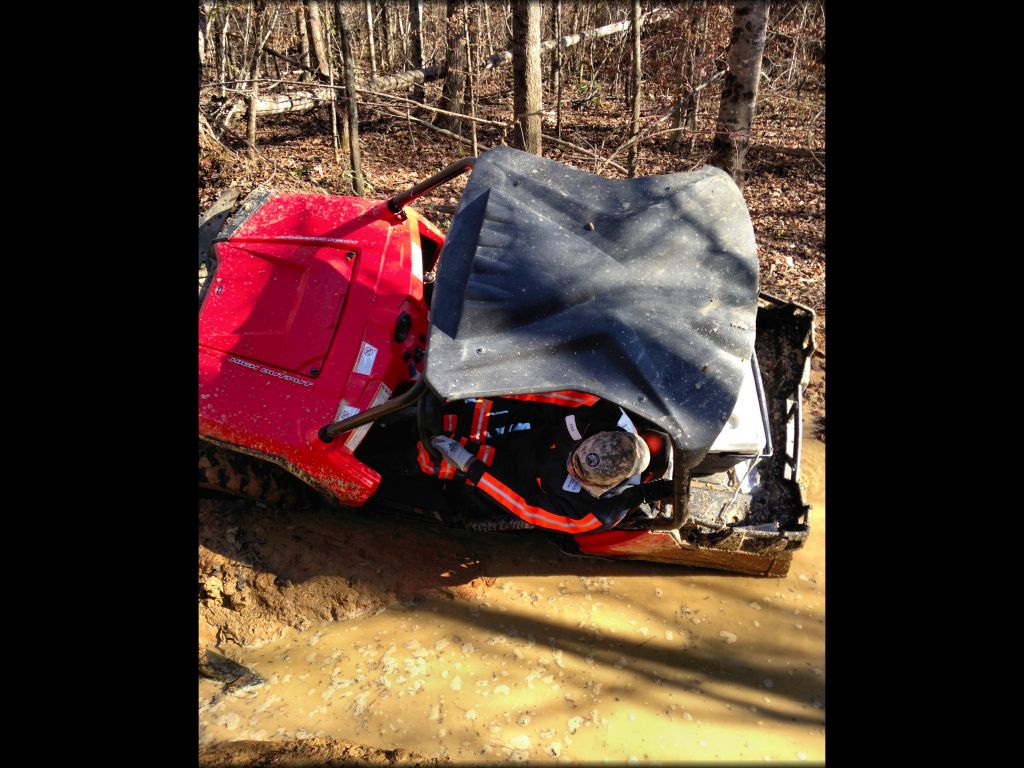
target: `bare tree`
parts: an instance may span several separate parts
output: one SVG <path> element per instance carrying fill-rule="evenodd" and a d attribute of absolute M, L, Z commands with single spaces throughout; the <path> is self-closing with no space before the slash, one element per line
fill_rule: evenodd
<path fill-rule="evenodd" d="M 552 60 L 551 78 L 556 101 L 556 137 L 561 139 L 562 81 L 561 77 L 562 63 L 562 48 L 556 46 Z M 554 39 L 558 40 L 561 36 L 561 11 L 562 7 L 561 0 L 555 0 L 554 15 Z"/>
<path fill-rule="evenodd" d="M 373 12 L 371 0 L 365 0 L 365 9 L 368 33 L 369 56 L 370 64 L 371 76 L 375 77 L 377 75 L 376 52 L 374 32 L 374 25 Z"/>
<path fill-rule="evenodd" d="M 351 167 L 353 174 L 353 188 L 356 195 L 361 196 L 365 194 L 361 164 L 358 129 L 358 116 L 355 63 L 351 47 L 351 32 L 343 12 L 343 4 L 341 0 L 335 0 L 334 5 L 335 24 L 338 34 L 343 63 L 348 113 L 348 133 Z"/>
<path fill-rule="evenodd" d="M 253 5 L 254 15 L 254 46 L 249 63 L 248 72 L 248 78 L 250 82 L 250 92 L 248 108 L 247 144 L 251 154 L 256 155 L 257 129 L 258 79 L 260 54 L 270 34 L 277 15 L 276 9 L 273 17 L 268 22 L 265 17 L 266 0 L 257 0 Z"/>
<path fill-rule="evenodd" d="M 494 51 L 494 47 L 491 29 L 491 25 L 489 11 L 489 4 L 485 1 L 483 6 L 484 10 L 484 20 L 488 45 L 488 55 L 492 55 Z"/>
<path fill-rule="evenodd" d="M 305 15 L 305 8 L 301 5 L 295 10 L 296 26 L 299 40 L 300 56 L 300 60 L 306 71 L 303 71 L 301 78 L 304 81 L 309 79 L 309 71 L 311 67 L 309 40 Z"/>
<path fill-rule="evenodd" d="M 732 35 L 728 52 L 728 72 L 725 76 L 712 156 L 708 162 L 730 173 L 737 184 L 742 185 L 744 177 L 744 165 L 755 108 L 769 8 L 768 3 L 762 0 L 737 0 L 734 6 Z"/>
<path fill-rule="evenodd" d="M 390 12 L 387 0 L 378 0 L 377 5 L 379 23 L 378 27 L 379 37 L 379 63 L 382 70 L 391 71 L 393 60 L 392 52 L 394 40 L 394 36 L 392 28 L 394 18 Z"/>
<path fill-rule="evenodd" d="M 328 59 L 329 84 L 330 88 L 330 110 L 332 137 L 332 143 L 334 154 L 335 162 L 340 164 L 340 143 L 338 123 L 338 107 L 337 105 L 339 93 L 337 88 L 335 88 L 334 68 L 333 54 Z M 339 46 L 339 60 L 341 57 Z"/>
<path fill-rule="evenodd" d="M 198 64 L 199 74 L 198 76 L 199 88 L 202 84 L 202 71 L 207 55 L 207 42 L 210 24 L 210 13 L 211 9 L 209 3 L 199 3 L 198 8 Z"/>
<path fill-rule="evenodd" d="M 804 42 L 802 34 L 807 17 L 808 8 L 810 3 L 802 3 L 801 19 L 798 27 L 792 39 L 793 48 L 788 71 L 786 78 L 787 84 L 791 84 L 793 80 L 794 75 L 797 70 L 797 65 L 801 48 Z"/>
<path fill-rule="evenodd" d="M 632 51 L 631 74 L 631 114 L 630 137 L 636 139 L 640 129 L 640 94 L 641 64 L 640 25 L 641 21 L 640 0 L 633 0 L 631 32 Z M 640 141 L 634 141 L 629 147 L 627 164 L 628 172 L 627 176 L 631 178 L 636 176 L 637 150 Z"/>
<path fill-rule="evenodd" d="M 471 118 L 470 125 L 471 150 L 474 156 L 478 155 L 478 147 L 476 123 L 476 104 L 474 87 L 475 75 L 474 63 L 477 57 L 476 51 L 477 47 L 477 36 L 475 27 L 471 30 L 468 13 L 465 19 L 465 33 L 467 48 L 466 104 Z M 479 12 L 478 8 L 474 8 L 474 15 L 477 21 Z"/>
<path fill-rule="evenodd" d="M 538 0 L 512 0 L 513 52 L 513 100 L 517 126 L 512 130 L 510 145 L 541 156 L 542 93 L 541 84 L 540 39 L 541 8 Z"/>
<path fill-rule="evenodd" d="M 447 0 L 447 23 L 446 36 L 448 44 L 447 67 L 447 74 L 444 81 L 439 107 L 449 112 L 464 113 L 464 99 L 466 64 L 466 43 L 462 18 L 465 13 L 465 0 Z M 462 119 L 448 115 L 438 115 L 434 122 L 437 127 L 461 134 Z"/>
<path fill-rule="evenodd" d="M 687 104 L 685 108 L 678 109 L 674 112 L 672 125 L 673 133 L 667 149 L 673 152 L 677 151 L 683 140 L 682 127 L 686 126 L 690 133 L 689 150 L 693 152 L 697 127 L 696 120 L 700 102 L 700 92 L 694 92 L 695 87 L 702 81 L 701 64 L 707 44 L 707 32 L 710 13 L 706 1 L 687 6 L 686 17 L 680 20 L 681 29 L 677 59 L 679 66 L 675 100 L 677 104 Z M 684 92 L 688 89 L 692 98 L 684 102 Z"/>
<path fill-rule="evenodd" d="M 231 19 L 231 14 L 225 11 L 218 14 L 219 18 L 219 31 L 215 38 L 217 62 L 218 90 L 218 95 L 223 98 L 227 95 L 225 82 L 228 76 L 228 35 Z"/>
<path fill-rule="evenodd" d="M 694 90 L 705 77 L 701 65 L 705 58 L 708 47 L 708 28 L 711 12 L 706 0 L 704 0 L 699 24 L 697 30 L 697 42 L 691 59 L 690 76 L 690 83 L 692 98 L 683 115 L 683 121 L 690 131 L 689 152 L 693 154 L 697 136 L 697 120 L 700 106 L 701 94 L 699 90 Z M 682 134 L 676 134 L 677 138 Z"/>
<path fill-rule="evenodd" d="M 423 0 L 409 0 L 410 35 L 411 41 L 411 64 L 414 69 L 422 69 L 424 65 L 423 60 L 421 31 L 422 27 Z M 421 84 L 413 86 L 412 98 L 422 104 L 425 100 L 425 90 Z"/>
<path fill-rule="evenodd" d="M 325 80 L 329 78 L 327 45 L 326 46 L 319 4 L 319 0 L 305 0 L 307 16 L 309 36 L 316 61 L 316 68 L 320 76 Z"/>

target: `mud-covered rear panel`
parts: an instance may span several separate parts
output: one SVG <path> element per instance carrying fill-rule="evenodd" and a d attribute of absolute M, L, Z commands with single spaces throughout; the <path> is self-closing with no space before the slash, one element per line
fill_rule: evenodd
<path fill-rule="evenodd" d="M 794 551 L 802 546 L 810 531 L 809 511 L 798 482 L 802 423 L 802 393 L 808 382 L 810 357 L 813 352 L 813 311 L 796 304 L 783 302 L 762 294 L 757 313 L 756 351 L 764 387 L 774 452 L 767 458 L 742 462 L 728 471 L 690 479 L 686 521 L 678 531 L 659 532 L 643 530 L 649 523 L 641 517 L 626 520 L 614 531 L 576 537 L 582 552 L 635 559 L 688 564 L 756 575 L 785 576 Z"/>

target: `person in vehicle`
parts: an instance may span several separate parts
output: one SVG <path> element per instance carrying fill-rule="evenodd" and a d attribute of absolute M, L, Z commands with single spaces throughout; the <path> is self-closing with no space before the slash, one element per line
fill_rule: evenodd
<path fill-rule="evenodd" d="M 638 504 L 671 496 L 671 479 L 642 484 L 640 479 L 650 460 L 650 450 L 625 412 L 615 404 L 585 393 L 569 391 L 493 398 L 476 398 L 447 405 L 442 422 L 444 433 L 430 441 L 445 459 L 436 468 L 422 444 L 418 445 L 420 469 L 444 480 L 454 479 L 458 470 L 476 491 L 471 497 L 512 514 L 533 525 L 572 534 L 609 529 L 618 524 Z"/>

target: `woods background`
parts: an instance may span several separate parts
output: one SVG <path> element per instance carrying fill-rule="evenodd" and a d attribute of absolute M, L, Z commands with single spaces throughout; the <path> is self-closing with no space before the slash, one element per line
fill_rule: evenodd
<path fill-rule="evenodd" d="M 356 0 L 285 2 L 256 1 L 199 3 L 199 210 L 206 208 L 226 186 L 246 192 L 259 185 L 286 190 L 381 197 L 393 194 L 460 158 L 505 143 L 612 178 L 687 171 L 711 163 L 728 170 L 741 185 L 752 216 L 760 255 L 762 290 L 806 304 L 819 314 L 816 365 L 823 366 L 825 341 L 825 7 L 821 2 L 652 3 L 644 2 Z M 464 178 L 417 204 L 444 230 L 464 185 Z M 823 384 L 808 393 L 812 400 L 823 395 Z"/>

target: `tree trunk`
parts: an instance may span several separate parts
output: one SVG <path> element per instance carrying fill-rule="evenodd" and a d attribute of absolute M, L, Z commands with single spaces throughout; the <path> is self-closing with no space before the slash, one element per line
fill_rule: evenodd
<path fill-rule="evenodd" d="M 378 27 L 379 35 L 379 63 L 382 70 L 387 71 L 391 70 L 393 58 L 392 51 L 394 39 L 392 28 L 393 21 L 388 6 L 387 0 L 378 0 L 378 17 L 381 21 Z"/>
<path fill-rule="evenodd" d="M 365 0 L 365 9 L 367 24 L 370 67 L 372 77 L 377 76 L 376 51 L 374 32 L 373 12 L 371 0 Z"/>
<path fill-rule="evenodd" d="M 734 6 L 732 35 L 728 53 L 729 73 L 725 76 L 712 156 L 708 163 L 726 170 L 741 187 L 744 179 L 744 165 L 755 108 L 768 15 L 768 3 L 757 0 L 737 0 Z"/>
<path fill-rule="evenodd" d="M 308 29 L 313 55 L 316 60 L 315 67 L 320 75 L 325 79 L 329 79 L 328 56 L 318 0 L 305 0 L 308 23 Z"/>
<path fill-rule="evenodd" d="M 409 7 L 411 50 L 411 61 L 414 69 L 423 69 L 423 62 L 422 39 L 421 32 L 422 26 L 423 0 L 409 0 Z M 421 103 L 425 103 L 425 89 L 417 83 L 412 90 L 412 99 Z"/>
<path fill-rule="evenodd" d="M 512 26 L 512 16 L 513 12 L 512 7 L 512 0 L 506 0 L 503 16 L 503 20 L 505 24 L 506 41 L 507 47 L 511 48 L 511 43 L 513 35 Z"/>
<path fill-rule="evenodd" d="M 630 131 L 630 138 L 636 139 L 640 129 L 641 56 L 640 34 L 641 30 L 640 25 L 641 21 L 640 0 L 634 0 L 632 11 L 632 38 L 631 93 L 632 111 Z M 627 177 L 632 178 L 636 175 L 637 156 L 639 141 L 635 141 L 629 146 L 627 164 Z"/>
<path fill-rule="evenodd" d="M 552 78 L 556 101 L 556 137 L 561 139 L 561 121 L 562 87 L 561 75 L 562 63 L 562 51 L 561 47 L 555 47 L 552 59 Z M 554 12 L 554 37 L 557 41 L 561 36 L 561 0 L 556 0 Z"/>
<path fill-rule="evenodd" d="M 264 41 L 262 36 L 263 30 L 261 24 L 266 3 L 258 2 L 253 5 L 255 9 L 254 20 L 254 48 L 248 72 L 249 79 L 251 83 L 248 116 L 247 144 L 252 155 L 256 155 L 257 115 L 256 105 L 258 98 L 258 88 L 257 81 L 259 70 L 259 56 Z"/>
<path fill-rule="evenodd" d="M 296 25 L 298 33 L 300 50 L 300 60 L 306 69 L 311 69 L 309 39 L 305 17 L 305 8 L 301 6 L 296 9 Z M 309 72 L 303 72 L 301 79 L 304 81 L 309 79 Z"/>
<path fill-rule="evenodd" d="M 697 41 L 693 59 L 693 78 L 691 82 L 691 87 L 695 87 L 702 79 L 704 75 L 700 64 L 704 59 L 708 43 L 708 28 L 710 11 L 705 0 L 703 7 L 697 34 Z M 701 93 L 697 91 L 688 109 L 686 115 L 686 124 L 690 132 L 689 153 L 693 153 L 697 137 L 697 119 L 700 106 Z"/>
<path fill-rule="evenodd" d="M 568 54 L 566 62 L 566 68 L 570 71 L 575 72 L 582 69 L 582 49 L 578 49 Z M 580 13 L 579 3 L 574 3 L 573 14 L 573 19 L 569 28 L 572 34 L 576 32 L 580 29 L 579 19 Z"/>
<path fill-rule="evenodd" d="M 330 93 L 330 109 L 332 140 L 335 162 L 340 165 L 340 142 L 338 126 L 338 109 L 337 105 L 338 97 L 338 91 L 335 87 L 334 70 L 334 63 L 332 59 L 328 59 Z"/>
<path fill-rule="evenodd" d="M 248 45 L 252 30 L 253 18 L 254 15 L 252 2 L 246 5 L 245 26 L 239 58 L 238 71 L 240 74 L 248 70 L 247 65 L 249 49 Z"/>
<path fill-rule="evenodd" d="M 410 33 L 406 30 L 406 23 L 411 15 L 407 8 L 407 13 L 395 13 L 398 37 L 397 35 L 395 46 L 395 53 L 396 57 L 400 55 L 403 67 L 410 66 L 411 60 L 411 54 L 409 44 Z M 399 44 L 397 41 L 400 41 L 401 47 L 400 54 L 398 50 Z"/>
<path fill-rule="evenodd" d="M 631 91 L 630 84 L 631 80 L 632 52 L 632 46 L 626 44 L 626 40 L 623 40 L 623 51 L 620 64 L 615 70 L 615 78 L 611 90 L 613 95 L 621 77 L 623 85 L 622 95 L 623 103 L 623 114 L 630 114 L 631 110 Z M 632 26 L 631 16 L 632 12 L 630 8 L 630 26 Z"/>
<path fill-rule="evenodd" d="M 227 72 L 228 54 L 228 33 L 231 19 L 229 14 L 225 12 L 221 16 L 219 33 L 216 38 L 216 49 L 218 71 L 217 75 L 219 84 L 218 89 L 218 95 L 223 98 L 227 93 L 225 83 L 228 76 Z"/>
<path fill-rule="evenodd" d="M 356 195 L 361 196 L 365 194 L 361 164 L 358 130 L 358 116 L 355 63 L 351 47 L 351 32 L 343 12 L 343 3 L 339 0 L 334 1 L 335 22 L 344 66 L 344 73 L 348 114 L 348 129 L 349 149 L 353 179 L 353 188 Z"/>
<path fill-rule="evenodd" d="M 488 55 L 493 55 L 494 49 L 489 12 L 489 5 L 485 0 L 484 5 L 484 19 L 488 48 Z"/>
<path fill-rule="evenodd" d="M 466 63 L 465 39 L 462 20 L 465 14 L 465 0 L 447 0 L 447 23 L 446 36 L 448 48 L 447 61 L 447 71 L 439 104 L 440 108 L 453 113 L 463 113 Z M 439 114 L 433 123 L 439 127 L 461 135 L 462 119 Z"/>
<path fill-rule="evenodd" d="M 793 50 L 787 77 L 787 85 L 791 84 L 793 80 L 794 74 L 796 72 L 802 40 L 802 34 L 807 15 L 809 2 L 803 4 L 801 19 L 797 30 L 793 37 Z"/>
<path fill-rule="evenodd" d="M 678 65 L 675 95 L 675 104 L 682 104 L 684 87 L 691 82 L 693 57 L 692 59 L 693 40 L 692 25 L 689 19 L 684 18 L 679 22 L 682 28 L 678 39 L 677 58 Z M 682 109 L 676 109 L 673 115 L 672 129 L 677 132 L 672 134 L 668 147 L 669 151 L 676 152 L 681 141 L 681 130 L 683 123 L 683 113 Z"/>
<path fill-rule="evenodd" d="M 708 18 L 709 14 L 706 1 L 688 6 L 687 17 L 681 21 L 683 28 L 679 38 L 680 42 L 677 55 L 679 66 L 675 100 L 676 105 L 686 104 L 686 108 L 679 108 L 673 113 L 672 136 L 668 146 L 669 151 L 676 152 L 683 141 L 683 126 L 690 131 L 689 150 L 692 154 L 696 137 L 696 115 L 699 108 L 700 92 L 684 102 L 684 90 L 688 88 L 691 94 L 704 78 L 700 65 L 704 54 Z"/>
<path fill-rule="evenodd" d="M 542 96 L 541 87 L 540 36 L 541 8 L 538 0 L 512 0 L 513 46 L 513 97 L 516 126 L 512 131 L 509 145 L 537 155 L 541 155 Z"/>
<path fill-rule="evenodd" d="M 247 133 L 247 144 L 251 154 L 256 155 L 257 115 L 256 104 L 258 99 L 257 84 L 254 73 L 251 88 L 251 94 L 249 98 L 248 120 Z"/>
<path fill-rule="evenodd" d="M 202 84 L 202 72 L 206 57 L 207 51 L 207 40 L 209 24 L 209 9 L 207 4 L 201 3 L 198 6 L 198 84 L 200 88 Z"/>
<path fill-rule="evenodd" d="M 465 33 L 467 48 L 466 102 L 468 107 L 470 117 L 476 118 L 475 104 L 474 83 L 474 62 L 476 58 L 477 36 L 475 29 L 471 32 L 468 13 L 465 20 Z M 478 155 L 478 148 L 476 124 L 475 119 L 469 122 L 472 156 Z"/>

